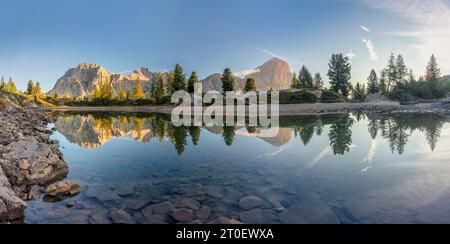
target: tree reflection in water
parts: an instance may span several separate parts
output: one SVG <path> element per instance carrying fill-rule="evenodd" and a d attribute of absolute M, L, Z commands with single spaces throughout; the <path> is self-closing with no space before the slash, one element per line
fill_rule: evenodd
<path fill-rule="evenodd" d="M 335 155 L 343 155 L 352 149 L 352 127 L 356 122 L 367 123 L 368 132 L 371 138 L 375 139 L 380 136 L 387 141 L 392 153 L 404 154 L 410 136 L 416 131 L 424 134 L 427 142 L 433 152 L 436 147 L 443 125 L 450 122 L 448 118 L 433 114 L 395 114 L 386 116 L 374 115 L 367 115 L 363 113 L 315 116 L 293 116 L 280 118 L 280 127 L 290 129 L 295 137 L 300 139 L 306 147 L 315 136 L 322 137 L 324 131 L 328 130 L 328 136 L 330 143 L 330 147 Z M 177 153 L 181 155 L 185 152 L 189 136 L 194 146 L 199 144 L 201 139 L 202 127 L 176 127 L 171 124 L 169 116 L 151 114 L 121 114 L 117 115 L 105 113 L 83 114 L 65 114 L 59 115 L 55 124 L 56 128 L 70 141 L 78 144 L 82 147 L 98 147 L 115 137 L 130 136 L 139 141 L 146 142 L 156 137 L 162 142 L 168 139 L 174 146 Z M 205 128 L 216 134 L 222 134 L 225 145 L 232 146 L 238 130 L 246 129 L 248 135 L 258 137 L 259 128 L 248 126 L 241 128 L 237 126 L 226 126 L 219 128 Z"/>

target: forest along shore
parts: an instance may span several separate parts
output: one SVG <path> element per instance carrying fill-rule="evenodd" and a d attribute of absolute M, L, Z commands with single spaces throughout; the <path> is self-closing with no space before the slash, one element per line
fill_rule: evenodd
<path fill-rule="evenodd" d="M 358 111 L 372 113 L 384 113 L 407 112 L 436 113 L 450 115 L 450 100 L 445 100 L 445 99 L 435 103 L 422 103 L 410 105 L 402 105 L 398 102 L 386 101 L 381 101 L 361 103 L 325 103 L 303 104 L 279 104 L 279 112 L 280 116 L 311 115 L 337 114 L 340 113 L 356 112 Z M 171 114 L 175 106 L 97 106 L 93 107 L 79 106 L 70 107 L 66 106 L 61 107 L 51 107 L 45 109 L 52 111 L 63 111 L 100 112 L 145 112 L 152 113 Z"/>
<path fill-rule="evenodd" d="M 58 182 L 66 177 L 68 173 L 68 167 L 64 161 L 62 154 L 59 150 L 59 145 L 57 141 L 49 139 L 52 132 L 45 127 L 50 121 L 44 112 L 39 109 L 27 109 L 7 107 L 0 108 L 0 219 L 0 223 L 21 223 L 24 219 L 24 211 L 27 205 L 25 201 L 30 200 L 38 199 L 42 193 L 49 191 L 44 188 L 53 183 Z M 58 193 L 67 194 L 61 187 L 67 187 L 69 186 L 56 183 L 58 187 Z"/>

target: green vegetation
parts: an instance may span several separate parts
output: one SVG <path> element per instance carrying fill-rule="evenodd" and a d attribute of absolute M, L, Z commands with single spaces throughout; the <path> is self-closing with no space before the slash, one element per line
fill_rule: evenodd
<path fill-rule="evenodd" d="M 351 85 L 350 81 L 351 77 L 351 66 L 348 57 L 346 57 L 342 54 L 333 54 L 329 64 L 328 76 L 330 80 L 331 90 L 342 95 L 345 99 L 349 96 L 351 89 Z"/>
<path fill-rule="evenodd" d="M 195 91 L 195 85 L 198 84 L 199 80 L 198 79 L 197 73 L 194 71 L 193 71 L 188 81 L 188 86 L 187 91 L 191 94 L 193 94 Z"/>
<path fill-rule="evenodd" d="M 345 102 L 345 98 L 343 97 L 338 93 L 336 93 L 332 91 L 328 90 L 324 90 L 321 94 L 320 101 L 322 103 L 334 103 Z"/>
<path fill-rule="evenodd" d="M 157 80 L 153 86 L 152 93 L 153 98 L 159 103 L 162 103 L 167 94 L 166 84 L 165 83 L 164 78 L 162 73 L 158 73 L 157 78 Z"/>
<path fill-rule="evenodd" d="M 280 92 L 279 97 L 279 103 L 282 104 L 294 104 L 311 103 L 315 103 L 319 100 L 318 99 L 313 93 L 306 91 L 300 91 L 292 92 L 287 91 L 283 92 Z"/>
<path fill-rule="evenodd" d="M 145 99 L 145 94 L 141 85 L 141 82 L 139 77 L 138 77 L 135 83 L 135 85 L 133 89 L 133 93 L 132 97 L 139 100 L 141 99 Z"/>
<path fill-rule="evenodd" d="M 442 79 L 440 70 L 433 54 L 426 68 L 425 75 L 416 80 L 412 70 L 408 70 L 402 55 L 398 55 L 396 59 L 394 54 L 391 54 L 388 61 L 386 68 L 381 71 L 381 78 L 378 80 L 376 73 L 373 69 L 369 76 L 367 94 L 377 94 L 384 95 L 393 100 L 397 100 L 403 102 L 424 99 L 439 99 L 445 97 L 450 90 L 450 84 L 448 80 Z M 359 98 L 361 94 L 358 94 Z"/>
<path fill-rule="evenodd" d="M 256 91 L 257 90 L 256 83 L 255 79 L 251 78 L 249 78 L 246 80 L 244 92 Z"/>
<path fill-rule="evenodd" d="M 235 84 L 235 80 L 232 72 L 230 68 L 226 68 L 223 73 L 221 80 L 222 82 L 222 86 L 223 92 L 234 91 Z"/>
<path fill-rule="evenodd" d="M 186 83 L 185 76 L 183 73 L 183 69 L 181 65 L 177 64 L 176 63 L 175 69 L 173 73 L 173 80 L 171 83 L 171 92 L 173 93 L 179 91 L 186 91 Z"/>

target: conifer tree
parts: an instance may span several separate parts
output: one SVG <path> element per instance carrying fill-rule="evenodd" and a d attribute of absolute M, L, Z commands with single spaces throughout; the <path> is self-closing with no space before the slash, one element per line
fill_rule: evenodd
<path fill-rule="evenodd" d="M 133 98 L 136 99 L 144 99 L 145 97 L 145 95 L 142 87 L 141 84 L 141 83 L 139 76 L 136 80 L 135 87 L 134 85 L 133 92 Z"/>
<path fill-rule="evenodd" d="M 380 86 L 376 72 L 372 69 L 368 78 L 368 93 L 370 94 L 374 94 L 379 93 L 380 87 Z"/>
<path fill-rule="evenodd" d="M 222 82 L 222 88 L 223 92 L 234 91 L 235 83 L 234 77 L 232 72 L 230 68 L 226 68 L 223 73 L 221 80 Z"/>
<path fill-rule="evenodd" d="M 408 71 L 406 66 L 402 55 L 398 55 L 396 62 L 396 73 L 397 77 L 396 84 L 402 84 L 406 83 L 406 80 L 408 73 L 407 74 Z"/>
<path fill-rule="evenodd" d="M 307 68 L 305 67 L 307 66 L 302 66 L 301 71 L 300 69 L 298 80 L 299 78 L 300 87 L 298 88 L 305 89 L 312 89 L 313 87 L 313 78 L 311 74 Z"/>
<path fill-rule="evenodd" d="M 297 74 L 294 72 L 293 77 L 291 83 L 291 88 L 299 88 L 300 85 Z"/>
<path fill-rule="evenodd" d="M 346 98 L 347 98 L 350 92 L 351 88 L 350 80 L 351 78 L 351 66 L 348 57 L 346 57 L 342 54 L 333 54 L 329 64 L 329 68 L 328 75 L 330 82 L 331 86 L 331 90 L 337 93 L 339 93 Z"/>
<path fill-rule="evenodd" d="M 121 84 L 120 88 L 117 98 L 118 100 L 123 101 L 127 100 L 127 93 L 123 86 Z"/>
<path fill-rule="evenodd" d="M 40 83 L 39 80 L 35 85 L 32 91 L 32 95 L 33 94 L 37 96 L 41 96 L 42 94 Z"/>
<path fill-rule="evenodd" d="M 34 88 L 34 84 L 32 80 L 29 80 L 27 87 L 27 89 L 26 93 L 30 95 L 33 94 Z"/>
<path fill-rule="evenodd" d="M 324 89 L 324 82 L 322 76 L 321 77 L 320 73 L 316 73 L 314 77 L 314 82 L 313 89 L 317 91 L 320 91 Z"/>
<path fill-rule="evenodd" d="M 249 78 L 246 80 L 245 87 L 244 91 L 246 92 L 255 91 L 257 90 L 256 82 L 255 79 L 251 78 Z"/>
<path fill-rule="evenodd" d="M 167 92 L 165 83 L 164 78 L 162 73 L 158 73 L 157 78 L 157 80 L 154 85 L 153 92 L 154 97 L 157 102 L 161 101 L 161 99 L 165 97 Z"/>
<path fill-rule="evenodd" d="M 188 93 L 193 94 L 195 91 L 195 85 L 199 82 L 198 77 L 196 72 L 194 70 L 191 75 L 188 81 Z"/>
<path fill-rule="evenodd" d="M 186 85 L 185 76 L 183 73 L 183 69 L 181 65 L 177 64 L 176 64 L 174 72 L 173 80 L 171 86 L 172 84 L 172 92 L 183 91 L 187 90 L 186 89 Z"/>

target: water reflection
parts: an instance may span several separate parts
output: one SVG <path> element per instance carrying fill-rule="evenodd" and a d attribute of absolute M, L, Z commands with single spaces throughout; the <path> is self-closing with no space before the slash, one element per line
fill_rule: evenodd
<path fill-rule="evenodd" d="M 335 155 L 344 155 L 352 149 L 352 128 L 355 122 L 368 121 L 367 129 L 371 138 L 375 139 L 379 136 L 388 141 L 391 151 L 400 155 L 404 153 L 410 137 L 415 130 L 425 134 L 426 140 L 432 151 L 436 148 L 441 131 L 445 123 L 449 122 L 448 118 L 434 114 L 397 114 L 386 116 L 374 115 L 368 116 L 362 112 L 353 114 L 345 114 L 321 116 L 301 116 L 281 117 L 280 122 L 281 129 L 276 138 L 260 138 L 275 146 L 281 146 L 288 143 L 291 139 L 291 135 L 301 140 L 306 147 L 315 136 L 321 137 L 325 127 L 329 127 L 328 137 L 330 142 L 330 147 Z M 174 127 L 170 121 L 170 117 L 164 115 L 126 114 L 117 115 L 106 113 L 97 113 L 95 114 L 61 114 L 55 123 L 55 127 L 72 143 L 78 144 L 81 148 L 95 148 L 100 147 L 114 138 L 127 136 L 144 143 L 156 138 L 163 142 L 167 139 L 171 141 L 177 154 L 181 155 L 185 152 L 189 137 L 193 145 L 198 145 L 201 139 L 201 127 Z M 221 134 L 226 146 L 232 146 L 237 134 L 244 135 L 242 129 L 246 131 L 245 135 L 259 138 L 259 128 L 248 126 L 242 128 L 235 126 L 225 126 L 220 128 L 216 127 L 206 127 L 205 129 L 216 134 Z"/>
<path fill-rule="evenodd" d="M 83 192 L 74 198 L 48 204 L 44 199 L 28 203 L 26 223 L 234 223 L 238 221 L 251 224 L 286 223 L 446 223 L 450 218 L 450 188 L 448 159 L 450 154 L 445 145 L 450 143 L 450 119 L 432 114 L 399 114 L 386 116 L 360 113 L 319 116 L 297 116 L 281 118 L 278 136 L 271 138 L 261 137 L 263 128 L 246 126 L 210 127 L 174 127 L 169 116 L 149 114 L 75 114 L 66 113 L 57 115 L 54 138 L 60 141 L 62 151 L 70 169 L 68 179 L 80 183 Z"/>

